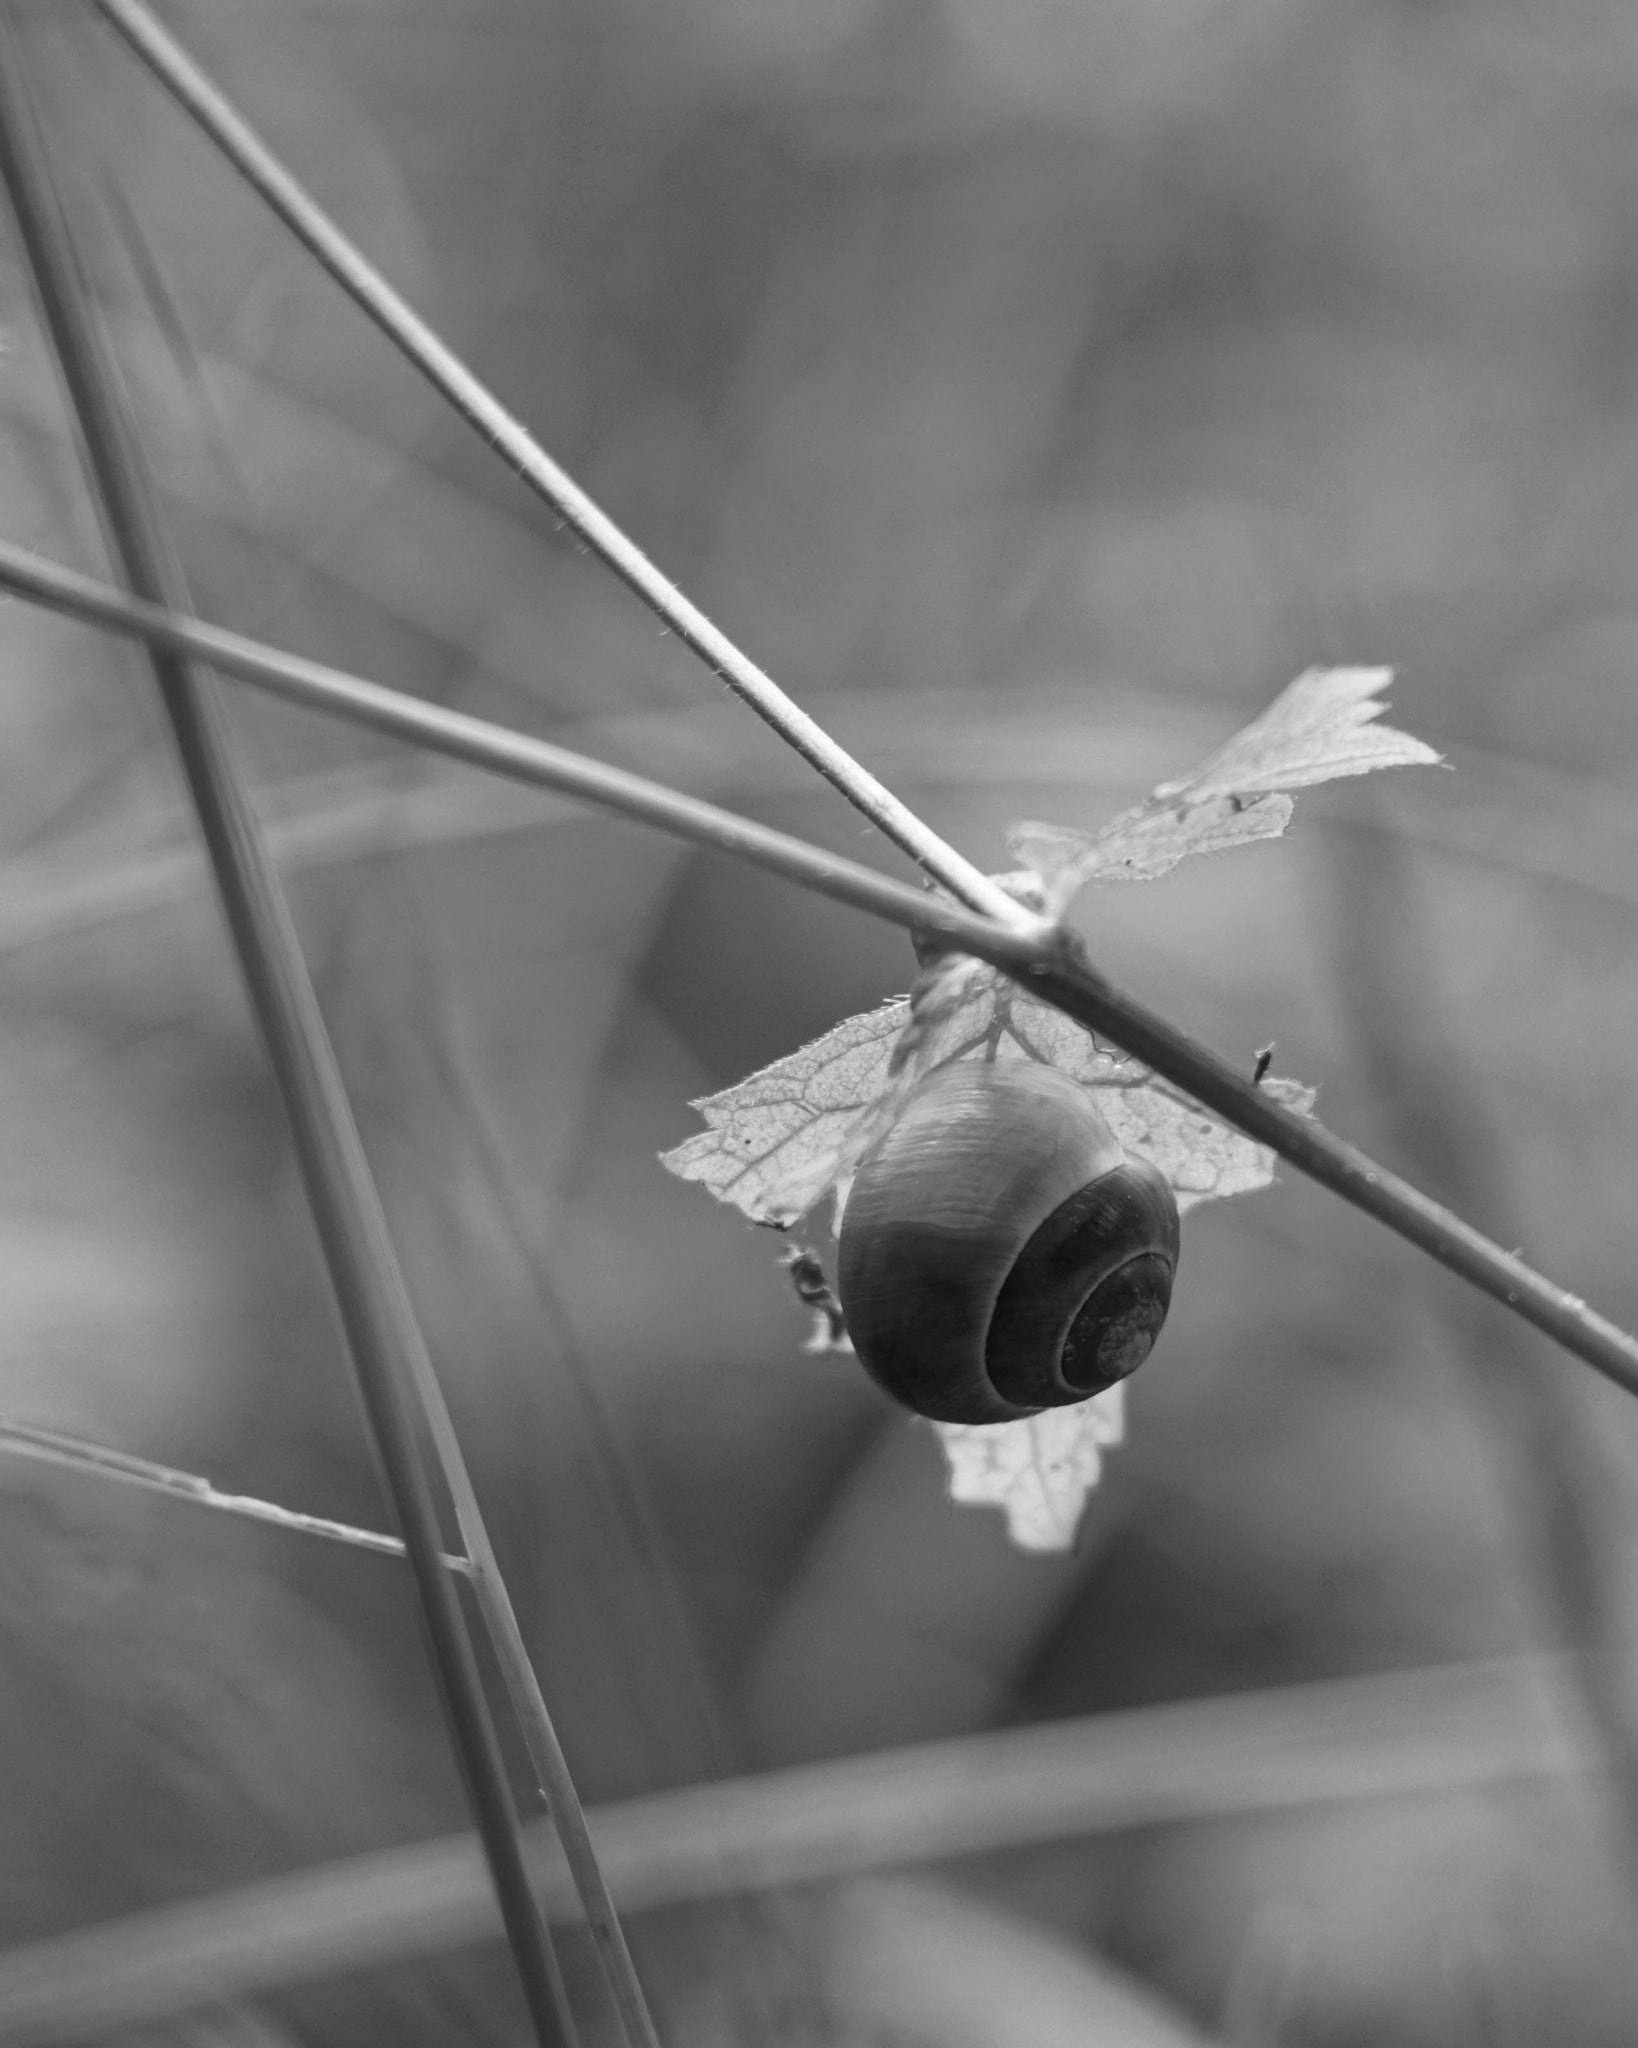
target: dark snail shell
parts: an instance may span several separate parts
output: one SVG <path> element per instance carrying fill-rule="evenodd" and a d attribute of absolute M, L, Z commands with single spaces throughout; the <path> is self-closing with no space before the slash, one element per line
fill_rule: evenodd
<path fill-rule="evenodd" d="M 954 1423 L 996 1423 L 1084 1400 L 1130 1374 L 1145 1359 L 1165 1318 L 1179 1246 L 1178 1215 L 1169 1186 L 1155 1168 L 1124 1154 L 1089 1091 L 1055 1068 L 1021 1059 L 1004 1062 L 963 1061 L 939 1069 L 913 1091 L 897 1120 L 861 1161 L 846 1203 L 840 1237 L 838 1293 L 861 1362 L 886 1391 L 919 1414 Z"/>

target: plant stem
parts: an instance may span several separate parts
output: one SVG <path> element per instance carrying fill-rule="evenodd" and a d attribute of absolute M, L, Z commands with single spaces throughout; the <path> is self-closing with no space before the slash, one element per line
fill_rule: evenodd
<path fill-rule="evenodd" d="M 424 320 L 419 317 L 285 166 L 220 90 L 139 0 L 94 0 L 97 7 L 255 190 L 385 335 L 466 421 L 507 460 L 524 483 L 560 517 L 702 661 L 888 837 L 963 902 L 1007 925 L 1025 928 L 1028 914 L 842 748 L 676 586 L 550 456 Z"/>
<path fill-rule="evenodd" d="M 382 1555 L 404 1558 L 406 1545 L 396 1537 L 294 1510 L 260 1498 L 222 1492 L 204 1477 L 32 1424 L 0 1418 L 0 1453 L 39 1461 L 82 1474 L 127 1485 L 292 1532 L 312 1536 Z M 468 1558 L 445 1553 L 440 1557 L 445 1569 L 466 1576 L 472 1569 Z"/>
<path fill-rule="evenodd" d="M 210 667 L 297 703 L 518 782 L 580 797 L 713 851 L 729 852 L 787 879 L 901 924 L 914 924 L 954 939 L 997 932 L 997 924 L 856 863 L 646 778 L 495 723 L 416 698 L 124 594 L 104 583 L 0 541 L 0 587 L 104 629 L 210 663 Z M 1043 934 L 1051 929 L 1045 920 L 1023 912 L 1022 930 Z"/>
<path fill-rule="evenodd" d="M 525 1866 L 518 1819 L 456 1586 L 445 1569 L 436 1508 L 421 1458 L 409 1395 L 419 1334 L 290 915 L 236 767 L 216 687 L 175 654 L 153 649 L 150 661 L 217 880 L 223 911 L 285 1109 L 348 1343 L 356 1383 L 415 1579 L 453 1749 L 464 1777 L 537 2042 L 548 2048 L 576 2039 L 551 1942 Z M 152 499 L 114 369 L 106 354 L 26 92 L 12 22 L 0 13 L 0 166 L 84 448 L 92 489 L 111 552 L 134 588 L 172 610 L 184 609 L 184 581 Z"/>
<path fill-rule="evenodd" d="M 742 859 L 808 889 L 987 961 L 1103 1038 L 1129 1052 L 1222 1117 L 1537 1327 L 1630 1393 L 1638 1394 L 1638 1340 L 1311 1118 L 1286 1109 L 1235 1067 L 1114 986 L 1089 965 L 1074 935 L 1034 919 L 1030 931 L 1001 926 L 827 851 L 645 778 L 495 724 L 447 709 L 129 598 L 90 579 L 0 542 L 0 586 L 110 630 L 205 659 L 219 670 L 279 695 L 519 782 L 573 795 L 711 851 Z"/>

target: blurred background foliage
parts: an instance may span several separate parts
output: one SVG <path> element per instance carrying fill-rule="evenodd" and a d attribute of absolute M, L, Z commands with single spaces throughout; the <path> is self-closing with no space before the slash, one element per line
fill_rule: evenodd
<path fill-rule="evenodd" d="M 386 272 L 638 540 L 799 698 L 967 852 L 998 867 L 1008 818 L 1094 823 L 1217 743 L 1307 663 L 1396 663 L 1395 715 L 1454 767 L 1307 795 L 1288 841 L 1089 898 L 1078 913 L 1098 963 L 1236 1058 L 1272 1039 L 1333 1124 L 1434 1186 L 1617 1319 L 1637 1320 L 1633 932 L 1638 900 L 1638 15 L 1618 0 L 301 0 L 176 0 L 166 17 Z M 673 2040 L 1014 2042 L 1148 2039 L 1094 1969 L 1144 1981 L 1182 2038 L 1313 2045 L 1629 2041 L 1638 1863 L 1638 1413 L 1323 1194 L 1298 1183 L 1190 1219 L 1178 1305 L 1071 1559 L 1010 1553 L 998 1517 L 946 1508 L 934 1446 L 843 1361 L 808 1357 L 774 1244 L 656 1167 L 703 1094 L 908 983 L 902 938 L 748 873 L 237 694 L 233 709 L 413 1285 L 570 1756 L 589 1800 L 919 1739 L 1257 1686 L 1576 1643 L 1590 1653 L 1563 1700 L 1610 1751 L 1597 1799 L 1546 1784 L 1193 1819 L 951 1865 L 957 1895 L 889 1884 L 642 1917 L 633 1936 Z M 0 1407 L 311 1510 L 377 1524 L 383 1513 L 285 1143 L 137 657 L 10 604 L 0 747 Z M 869 858 L 862 827 L 523 494 L 291 243 L 105 31 L 59 5 L 27 17 L 54 152 L 204 615 L 409 689 L 580 745 Z M 392 1567 L 15 1463 L 0 1471 L 0 1926 L 11 1943 L 463 1823 L 403 1577 Z M 197 2032 L 201 2045 L 517 2039 L 503 1954 L 304 1986 Z M 70 426 L 8 232 L 0 384 L 6 534 L 100 569 Z M 971 1960 L 1046 2001 L 951 1995 Z"/>

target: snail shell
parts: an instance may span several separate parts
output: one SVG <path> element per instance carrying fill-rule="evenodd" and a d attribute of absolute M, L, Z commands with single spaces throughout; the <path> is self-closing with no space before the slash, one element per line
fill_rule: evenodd
<path fill-rule="evenodd" d="M 840 1235 L 838 1289 L 850 1336 L 863 1365 L 890 1394 L 919 1414 L 952 1423 L 998 1423 L 1084 1400 L 1130 1374 L 1145 1359 L 1166 1316 L 1179 1245 L 1178 1215 L 1170 1189 L 1156 1168 L 1124 1154 L 1089 1091 L 1058 1070 L 1031 1060 L 957 1062 L 937 1070 L 912 1091 L 900 1116 L 862 1159 L 848 1196 Z"/>

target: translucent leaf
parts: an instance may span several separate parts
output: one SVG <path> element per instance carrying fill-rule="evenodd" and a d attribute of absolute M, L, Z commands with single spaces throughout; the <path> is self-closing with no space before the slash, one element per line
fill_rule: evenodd
<path fill-rule="evenodd" d="M 914 994 L 845 1020 L 826 1035 L 728 1089 L 694 1103 L 710 1127 L 662 1156 L 662 1164 L 760 1222 L 787 1228 L 832 1194 L 841 1197 L 862 1154 L 893 1119 L 905 1093 L 929 1073 L 960 1058 L 1031 1059 L 1057 1067 L 1096 1092 L 1099 1107 L 1125 1150 L 1152 1163 L 1171 1185 L 1181 1212 L 1205 1200 L 1251 1193 L 1274 1179 L 1273 1152 L 1216 1118 L 1142 1064 L 1109 1048 L 1060 1011 L 1029 996 L 999 972 L 967 956 L 950 956 L 922 974 Z M 1270 1076 L 1261 1084 L 1272 1097 L 1302 1113 L 1312 1108 L 1313 1090 Z"/>
<path fill-rule="evenodd" d="M 759 1221 L 787 1227 L 831 1195 L 838 1219 L 858 1163 L 925 1075 L 958 1060 L 1033 1060 L 1058 1068 L 1088 1088 L 1127 1154 L 1155 1165 L 1173 1190 L 1179 1209 L 1264 1188 L 1274 1178 L 1274 1155 L 995 970 L 972 957 L 945 953 L 927 960 L 911 995 L 845 1021 L 819 1040 L 697 1105 L 709 1128 L 662 1157 L 664 1165 Z M 1387 669 L 1343 669 L 1303 674 L 1260 716 L 1190 775 L 1160 785 L 1151 797 L 1093 835 L 1048 824 L 1019 824 L 1008 839 L 1025 870 L 995 879 L 1021 900 L 1056 916 L 1090 879 L 1151 879 L 1188 856 L 1282 834 L 1293 810 L 1292 789 L 1381 767 L 1439 760 L 1423 742 L 1379 723 Z M 936 1426 L 949 1462 L 952 1500 L 1001 1505 L 1015 1541 L 1032 1550 L 1068 1547 L 1106 1446 L 1120 1440 L 1124 1395 L 1118 1390 L 1014 1425 Z M 1312 1108 L 1313 1092 L 1292 1081 L 1258 1077 L 1269 1096 L 1302 1114 Z"/>
<path fill-rule="evenodd" d="M 910 1016 L 910 1000 L 900 998 L 846 1020 L 819 1039 L 715 1095 L 694 1101 L 709 1127 L 661 1156 L 661 1163 L 683 1179 L 701 1182 L 720 1200 L 738 1207 L 755 1222 L 787 1226 L 808 1212 L 849 1175 L 880 1122 L 888 1094 L 893 1050 Z"/>
<path fill-rule="evenodd" d="M 1119 1384 L 1083 1404 L 1051 1410 L 1022 1422 L 980 1426 L 934 1424 L 948 1463 L 949 1497 L 957 1504 L 998 1506 L 1004 1511 L 1011 1540 L 1024 1549 L 1043 1553 L 1070 1549 L 1089 1493 L 1099 1479 L 1103 1449 L 1122 1441 L 1125 1428 L 1125 1384 Z"/>
<path fill-rule="evenodd" d="M 1046 908 L 1057 915 L 1090 880 L 1152 880 L 1188 857 L 1282 834 L 1292 812 L 1291 790 L 1391 766 L 1438 763 L 1440 756 L 1418 738 L 1377 723 L 1384 708 L 1379 695 L 1391 679 L 1391 669 L 1309 670 L 1295 680 L 1268 709 L 1189 775 L 1159 785 L 1151 797 L 1093 834 L 1035 821 L 1017 824 L 1007 834 L 1010 850 L 1043 878 Z"/>
<path fill-rule="evenodd" d="M 760 1221 L 789 1225 L 831 1193 L 840 1208 L 855 1166 L 878 1133 L 890 1124 L 905 1093 L 925 1074 L 958 1059 L 1034 1060 L 1057 1067 L 1088 1087 L 1125 1150 L 1156 1165 L 1172 1187 L 1179 1209 L 1265 1187 L 1274 1177 L 1273 1152 L 1215 1118 L 1146 1067 L 1104 1046 L 1087 1030 L 970 956 L 948 956 L 924 971 L 912 996 L 847 1020 L 821 1039 L 697 1105 L 710 1127 L 663 1157 L 663 1164 Z M 1028 1550 L 1067 1549 L 1100 1469 L 1102 1448 L 1121 1440 L 1125 1395 L 1119 1387 L 1093 1400 L 1010 1425 L 934 1425 L 948 1461 L 951 1500 L 1001 1506 L 1013 1540 Z M 1308 1110 L 1313 1091 L 1270 1077 L 1260 1085 L 1293 1109 Z"/>
<path fill-rule="evenodd" d="M 1157 879 L 1191 855 L 1223 851 L 1240 844 L 1282 836 L 1295 807 L 1289 795 L 1276 794 L 1249 801 L 1222 795 L 1200 803 L 1186 799 L 1150 800 L 1122 814 L 1096 834 L 1030 820 L 1010 827 L 1007 834 L 1008 847 L 1043 877 L 1049 913 L 1059 914 L 1082 886 L 1091 881 L 1137 881 Z"/>
<path fill-rule="evenodd" d="M 968 958 L 936 968 L 918 987 L 900 1049 L 894 1056 L 911 1082 L 956 1057 L 1029 1058 L 1060 1069 L 1096 1092 L 1098 1106 L 1125 1150 L 1152 1163 L 1168 1180 L 1182 1212 L 1202 1201 L 1250 1193 L 1270 1184 L 1275 1174 L 1274 1153 L 1216 1117 L 1144 1065 L 1112 1049 L 1059 1010 L 1032 997 L 995 970 Z M 1268 1076 L 1261 1084 L 1270 1097 L 1303 1114 L 1313 1108 L 1314 1091 L 1293 1081 Z"/>
<path fill-rule="evenodd" d="M 998 1052 L 1005 1058 L 1010 1047 L 1065 1071 L 1097 1091 L 1098 1106 L 1124 1150 L 1153 1164 L 1168 1179 L 1181 1213 L 1203 1201 L 1249 1194 L 1273 1183 L 1276 1155 L 1234 1127 L 1221 1121 L 1180 1090 L 1142 1064 L 1108 1048 L 1065 1014 L 1014 989 L 1009 997 L 1007 1026 Z M 1259 1084 L 1271 1098 L 1303 1115 L 1312 1109 L 1315 1091 L 1294 1081 L 1268 1076 Z"/>
<path fill-rule="evenodd" d="M 858 1160 L 894 1116 L 905 1092 L 931 1069 L 982 1045 L 993 1020 L 1000 975 L 967 956 L 948 956 L 919 977 L 915 994 L 851 1017 L 811 1043 L 720 1093 L 693 1101 L 709 1128 L 661 1156 L 661 1163 L 683 1179 L 697 1181 L 757 1222 L 787 1228 L 832 1193 L 842 1197 Z"/>
<path fill-rule="evenodd" d="M 1157 798 L 1187 797 L 1196 803 L 1214 797 L 1291 790 L 1391 766 L 1439 764 L 1441 757 L 1427 744 L 1399 730 L 1375 724 L 1385 707 L 1378 699 L 1394 675 L 1389 668 L 1310 669 L 1296 679 L 1267 709 L 1189 776 L 1157 787 Z"/>
<path fill-rule="evenodd" d="M 1062 1013 L 1030 996 L 999 972 L 967 956 L 947 956 L 923 972 L 912 996 L 849 1019 L 810 1045 L 697 1105 L 710 1128 L 665 1155 L 662 1163 L 760 1221 L 788 1225 L 833 1193 L 840 1211 L 853 1170 L 876 1135 L 890 1124 L 905 1093 L 926 1074 L 957 1059 L 1034 1060 L 1057 1067 L 1089 1088 L 1124 1150 L 1157 1166 L 1172 1188 L 1181 1213 L 1206 1200 L 1253 1192 L 1274 1179 L 1273 1152 L 1217 1119 L 1145 1066 L 1114 1051 Z M 1124 1390 L 1117 1388 L 1092 1401 L 1009 1425 L 934 1425 L 947 1459 L 952 1501 L 1002 1506 L 1014 1541 L 1038 1552 L 1067 1548 L 1100 1470 L 1102 1448 L 1121 1440 Z M 1270 1076 L 1260 1085 L 1299 1113 L 1312 1107 L 1313 1091 Z"/>

